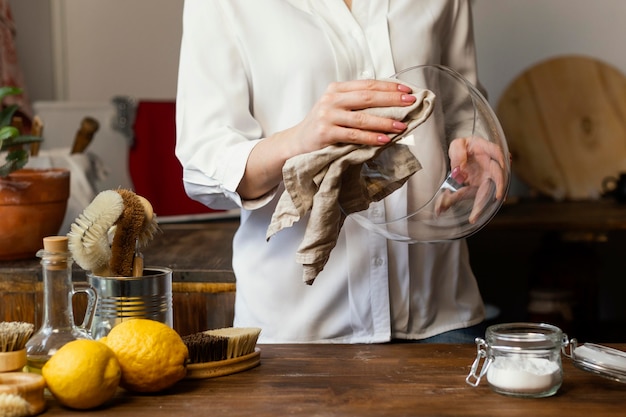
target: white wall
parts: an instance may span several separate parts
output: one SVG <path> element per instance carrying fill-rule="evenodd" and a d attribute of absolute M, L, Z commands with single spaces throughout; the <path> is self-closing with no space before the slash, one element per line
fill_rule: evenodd
<path fill-rule="evenodd" d="M 182 31 L 182 0 L 9 0 L 16 22 L 18 55 L 25 78 L 31 100 L 107 101 L 118 94 L 148 99 L 170 99 L 175 97 L 177 67 L 180 38 Z"/>
<path fill-rule="evenodd" d="M 10 0 L 17 24 L 19 55 L 33 101 L 58 99 L 95 101 L 106 100 L 117 94 L 131 95 L 140 98 L 171 98 L 175 96 L 178 51 L 181 32 L 182 0 Z M 602 59 L 626 73 L 626 54 L 623 43 L 626 38 L 626 0 L 474 0 L 475 27 L 481 80 L 488 90 L 491 104 L 495 104 L 506 87 L 520 72 L 535 63 L 553 55 L 580 53 Z"/>
<path fill-rule="evenodd" d="M 512 80 L 527 68 L 549 57 L 566 54 L 582 54 L 600 59 L 614 66 L 626 75 L 626 48 L 624 44 L 626 37 L 626 0 L 474 0 L 475 30 L 478 54 L 480 77 L 488 92 L 491 104 L 495 106 L 503 92 Z"/>
<path fill-rule="evenodd" d="M 63 75 L 64 88 L 60 92 L 66 100 L 107 100 L 116 95 L 128 95 L 146 99 L 174 98 L 175 94 L 179 45 L 182 31 L 181 26 L 182 0 L 62 0 L 58 2 L 60 12 L 56 27 L 61 28 L 61 43 L 59 47 L 64 48 Z"/>

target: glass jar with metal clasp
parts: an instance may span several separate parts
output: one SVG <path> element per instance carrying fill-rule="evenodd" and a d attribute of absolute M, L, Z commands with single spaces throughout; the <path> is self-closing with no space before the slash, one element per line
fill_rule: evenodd
<path fill-rule="evenodd" d="M 486 378 L 492 390 L 498 393 L 511 396 L 531 398 L 548 397 L 558 392 L 563 380 L 562 354 L 571 359 L 574 365 L 579 368 L 616 381 L 626 383 L 626 353 L 609 347 L 588 343 L 579 345 L 576 339 L 569 340 L 566 334 L 557 326 L 543 323 L 505 323 L 488 327 L 484 338 L 476 338 L 477 354 L 465 382 L 474 387 L 478 386 L 482 378 Z"/>
<path fill-rule="evenodd" d="M 466 379 L 467 383 L 473 386 L 477 386 L 485 375 L 491 389 L 498 393 L 514 396 L 535 398 L 550 396 L 556 393 L 561 386 L 563 375 L 561 356 L 561 351 L 568 343 L 567 335 L 562 332 L 560 328 L 547 324 L 525 323 L 507 323 L 487 327 L 485 339 L 477 338 L 477 356 Z"/>

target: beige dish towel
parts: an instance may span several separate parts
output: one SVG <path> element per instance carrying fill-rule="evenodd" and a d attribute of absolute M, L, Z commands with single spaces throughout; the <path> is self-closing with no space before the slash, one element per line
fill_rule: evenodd
<path fill-rule="evenodd" d="M 320 150 L 290 158 L 283 167 L 283 177 L 285 189 L 278 202 L 266 235 L 267 240 L 284 228 L 290 227 L 310 211 L 310 218 L 296 256 L 296 261 L 303 265 L 303 281 L 310 286 L 327 263 L 330 253 L 335 246 L 341 228 L 348 214 L 366 209 L 373 202 L 381 200 L 402 186 L 422 166 L 406 145 L 395 143 L 424 121 L 431 115 L 435 96 L 431 91 L 409 85 L 417 99 L 413 105 L 404 107 L 383 107 L 360 110 L 379 116 L 404 121 L 408 126 L 403 134 L 392 136 L 389 143 L 381 147 L 347 144 L 330 146 Z M 362 169 L 365 164 L 382 166 L 382 161 L 376 161 L 384 150 L 385 176 L 362 176 Z M 390 167 L 388 160 L 394 161 Z"/>

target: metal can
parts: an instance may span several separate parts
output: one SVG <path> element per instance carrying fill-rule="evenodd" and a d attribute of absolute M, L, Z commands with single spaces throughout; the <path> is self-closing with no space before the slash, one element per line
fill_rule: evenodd
<path fill-rule="evenodd" d="M 145 267 L 143 277 L 105 277 L 88 274 L 88 282 L 95 290 L 97 294 L 97 302 L 91 328 L 91 334 L 94 339 L 98 339 L 107 335 L 113 327 L 121 322 L 137 318 L 145 318 L 161 322 L 173 328 L 172 270 L 164 267 Z"/>

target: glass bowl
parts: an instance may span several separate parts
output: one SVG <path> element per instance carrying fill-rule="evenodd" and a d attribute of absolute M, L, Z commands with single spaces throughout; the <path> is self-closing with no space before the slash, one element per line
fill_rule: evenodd
<path fill-rule="evenodd" d="M 467 237 L 479 230 L 490 221 L 502 205 L 510 184 L 510 162 L 508 146 L 500 123 L 483 95 L 468 81 L 454 70 L 443 66 L 426 65 L 409 68 L 391 76 L 414 87 L 428 89 L 435 94 L 433 111 L 426 121 L 402 135 L 398 142 L 382 151 L 377 158 L 363 165 L 360 172 L 361 180 L 365 182 L 388 177 L 388 166 L 393 163 L 393 146 L 407 146 L 422 166 L 404 185 L 380 201 L 371 203 L 368 209 L 352 213 L 348 211 L 349 204 L 345 202 L 340 203 L 343 212 L 362 226 L 389 239 L 411 243 L 446 241 Z M 454 155 L 469 155 L 465 160 Z"/>

